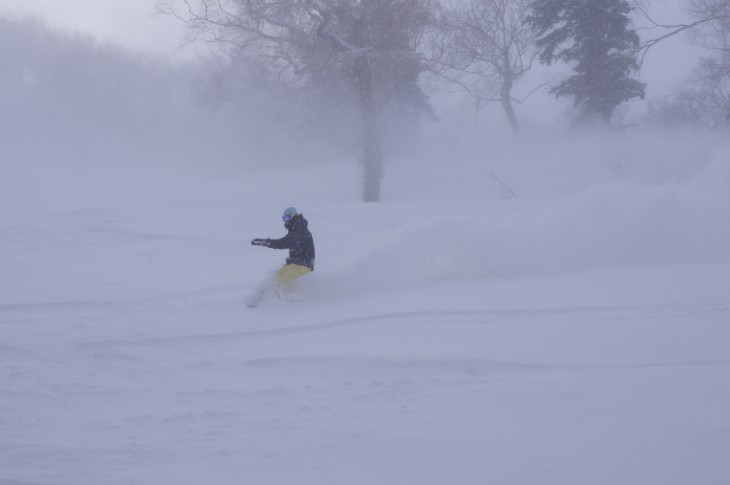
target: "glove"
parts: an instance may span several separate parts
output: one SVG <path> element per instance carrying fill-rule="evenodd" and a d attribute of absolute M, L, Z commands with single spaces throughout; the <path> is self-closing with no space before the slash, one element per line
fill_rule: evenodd
<path fill-rule="evenodd" d="M 269 247 L 270 245 L 271 240 L 267 238 L 267 239 L 256 238 L 251 241 L 251 245 Z"/>

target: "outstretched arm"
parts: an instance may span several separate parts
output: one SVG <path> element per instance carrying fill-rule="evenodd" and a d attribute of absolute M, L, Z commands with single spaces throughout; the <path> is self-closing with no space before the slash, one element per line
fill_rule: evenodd
<path fill-rule="evenodd" d="M 276 249 L 290 249 L 294 243 L 294 239 L 289 233 L 286 236 L 280 239 L 276 239 L 264 238 L 266 239 L 258 238 L 251 240 L 251 245 L 268 247 Z"/>
<path fill-rule="evenodd" d="M 278 239 L 267 239 L 268 243 L 267 246 L 276 249 L 289 249 L 293 247 L 295 240 L 294 236 L 290 233 L 282 238 Z"/>

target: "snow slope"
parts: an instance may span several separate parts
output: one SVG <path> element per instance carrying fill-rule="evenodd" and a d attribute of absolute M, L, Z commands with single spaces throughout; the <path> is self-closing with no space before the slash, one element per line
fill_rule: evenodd
<path fill-rule="evenodd" d="M 611 180 L 554 196 L 499 200 L 472 176 L 443 171 L 438 188 L 425 187 L 406 166 L 394 165 L 386 182 L 383 204 L 359 204 L 354 170 L 341 166 L 225 179 L 118 179 L 42 200 L 5 195 L 0 232 L 0 485 L 321 484 L 727 485 L 730 476 L 730 282 L 730 163 L 722 153 L 696 173 L 663 183 L 635 183 Z M 279 212 L 288 205 L 296 205 L 309 220 L 317 247 L 317 268 L 286 298 L 266 301 L 254 311 L 245 307 L 245 297 L 284 259 L 285 253 L 248 245 L 250 238 L 283 236 Z"/>

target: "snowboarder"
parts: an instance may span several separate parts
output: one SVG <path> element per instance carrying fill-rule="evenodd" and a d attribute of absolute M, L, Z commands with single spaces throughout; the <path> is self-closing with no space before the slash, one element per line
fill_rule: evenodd
<path fill-rule="evenodd" d="M 281 290 L 290 282 L 314 270 L 315 250 L 312 235 L 308 228 L 308 221 L 293 207 L 288 207 L 281 216 L 288 233 L 281 239 L 257 238 L 251 241 L 252 245 L 269 247 L 276 249 L 289 249 L 289 254 L 283 267 L 274 274 L 274 285 L 276 290 Z M 266 285 L 249 300 L 249 306 L 255 306 L 268 290 Z"/>

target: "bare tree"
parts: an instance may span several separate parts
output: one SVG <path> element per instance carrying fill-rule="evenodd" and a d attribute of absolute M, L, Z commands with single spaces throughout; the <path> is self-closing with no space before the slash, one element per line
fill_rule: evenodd
<path fill-rule="evenodd" d="M 418 45 L 430 16 L 432 0 L 161 0 L 160 10 L 176 16 L 188 24 L 193 37 L 226 46 L 228 54 L 235 57 L 245 51 L 264 60 L 283 77 L 302 83 L 344 83 L 351 92 L 360 116 L 360 158 L 363 170 L 363 198 L 365 202 L 380 201 L 380 189 L 384 168 L 380 119 L 384 104 L 389 101 L 404 103 L 421 111 L 430 110 L 427 99 L 419 87 L 419 76 L 425 67 L 418 53 Z"/>
<path fill-rule="evenodd" d="M 717 128 L 730 126 L 730 59 L 728 53 L 724 52 L 702 58 L 695 67 L 688 79 L 677 88 L 670 95 L 655 103 L 652 114 L 663 122 L 674 123 L 691 123 L 696 126 L 702 125 Z"/>
<path fill-rule="evenodd" d="M 701 60 L 694 71 L 691 82 L 695 86 L 694 93 L 696 107 L 710 119 L 715 126 L 728 126 L 730 122 L 730 61 L 726 52 L 723 56 L 708 57 Z"/>
<path fill-rule="evenodd" d="M 642 63 L 648 51 L 659 42 L 682 33 L 693 33 L 698 43 L 702 44 L 704 35 L 699 33 L 703 30 L 707 32 L 719 27 L 722 31 L 727 29 L 721 26 L 730 23 L 730 0 L 689 0 L 684 4 L 684 9 L 688 16 L 689 20 L 683 23 L 665 23 L 656 19 L 652 12 L 650 0 L 633 0 L 632 5 L 636 13 L 647 23 L 636 30 L 659 32 L 656 36 L 642 41 L 640 45 Z"/>
<path fill-rule="evenodd" d="M 727 126 L 730 119 L 730 0 L 689 0 L 684 6 L 689 22 L 677 24 L 663 24 L 653 19 L 648 2 L 638 4 L 638 10 L 647 24 L 646 29 L 663 32 L 658 36 L 643 42 L 642 47 L 644 56 L 650 48 L 665 39 L 681 33 L 687 33 L 693 43 L 707 50 L 709 55 L 701 59 L 693 70 L 687 82 L 661 103 L 659 108 L 666 117 L 696 120 L 715 126 Z"/>
<path fill-rule="evenodd" d="M 534 31 L 525 23 L 531 0 L 448 0 L 444 5 L 442 21 L 437 38 L 441 45 L 439 63 L 442 67 L 441 76 L 458 85 L 475 98 L 478 104 L 495 101 L 500 102 L 506 116 L 514 132 L 518 133 L 519 125 L 512 102 L 523 102 L 513 97 L 512 92 L 514 87 L 530 69 L 536 56 Z"/>

